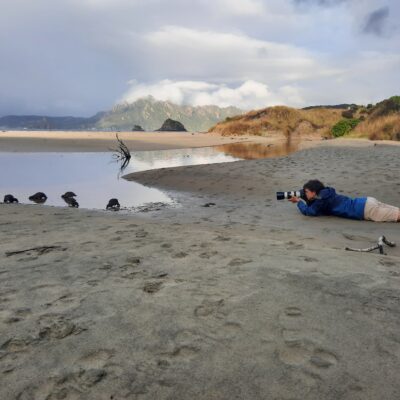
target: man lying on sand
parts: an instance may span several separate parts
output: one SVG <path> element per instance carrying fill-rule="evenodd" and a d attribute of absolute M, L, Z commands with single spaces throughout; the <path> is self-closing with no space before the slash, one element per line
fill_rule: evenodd
<path fill-rule="evenodd" d="M 334 188 L 329 187 L 325 187 L 323 183 L 318 180 L 309 180 L 303 187 L 307 202 L 297 197 L 293 197 L 288 200 L 293 203 L 297 203 L 298 208 L 304 215 L 311 216 L 332 215 L 346 218 L 362 220 L 368 220 L 378 222 L 400 222 L 400 208 L 383 203 L 372 197 L 362 197 L 353 199 L 346 196 L 337 194 Z"/>

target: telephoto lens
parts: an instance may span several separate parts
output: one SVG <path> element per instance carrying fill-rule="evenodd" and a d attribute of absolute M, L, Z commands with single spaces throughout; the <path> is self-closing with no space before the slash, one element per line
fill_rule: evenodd
<path fill-rule="evenodd" d="M 276 192 L 277 200 L 280 200 L 289 199 L 293 197 L 297 197 L 304 198 L 304 190 L 300 189 L 302 190 L 283 192 Z"/>

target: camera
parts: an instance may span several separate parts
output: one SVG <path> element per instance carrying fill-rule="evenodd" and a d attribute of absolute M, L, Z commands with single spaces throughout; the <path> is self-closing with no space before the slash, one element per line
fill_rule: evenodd
<path fill-rule="evenodd" d="M 303 189 L 301 189 L 296 191 L 278 192 L 276 193 L 277 199 L 278 200 L 290 199 L 290 198 L 294 197 L 298 197 L 303 199 L 306 200 L 306 198 L 305 193 Z"/>

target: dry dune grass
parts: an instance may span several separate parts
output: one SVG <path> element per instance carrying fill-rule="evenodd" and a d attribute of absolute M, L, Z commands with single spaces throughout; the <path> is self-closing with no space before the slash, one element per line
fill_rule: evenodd
<path fill-rule="evenodd" d="M 311 126 L 313 130 L 324 136 L 330 135 L 330 128 L 341 119 L 341 112 L 344 110 L 317 108 L 319 109 L 301 110 L 283 106 L 277 106 L 249 112 L 243 115 L 229 118 L 210 129 L 210 132 L 216 132 L 224 136 L 229 135 L 245 135 L 245 134 L 262 136 L 277 135 L 283 135 L 287 137 L 298 129 L 304 123 Z"/>
<path fill-rule="evenodd" d="M 377 118 L 369 119 L 361 123 L 356 127 L 351 136 L 354 137 L 366 137 L 372 140 L 400 140 L 400 114 L 399 113 Z"/>

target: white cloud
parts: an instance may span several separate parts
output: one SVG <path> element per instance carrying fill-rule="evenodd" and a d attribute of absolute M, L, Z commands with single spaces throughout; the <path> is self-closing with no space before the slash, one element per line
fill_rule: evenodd
<path fill-rule="evenodd" d="M 144 39 L 147 46 L 148 55 L 152 57 L 154 68 L 158 69 L 160 64 L 168 77 L 177 76 L 184 77 L 189 74 L 198 78 L 208 80 L 211 76 L 217 81 L 243 81 L 251 79 L 269 83 L 275 81 L 295 81 L 323 76 L 334 75 L 337 71 L 322 64 L 313 53 L 294 45 L 256 39 L 240 33 L 224 33 L 213 31 L 203 31 L 176 26 L 165 26 L 158 30 L 145 35 Z"/>
<path fill-rule="evenodd" d="M 218 84 L 199 81 L 179 81 L 164 80 L 151 84 L 145 84 L 134 81 L 130 82 L 131 86 L 129 90 L 123 97 L 121 101 L 133 102 L 138 99 L 150 95 L 159 100 L 168 100 L 177 104 L 190 104 L 198 106 L 214 104 L 222 107 L 226 107 L 232 105 L 244 109 L 248 109 L 261 108 L 278 104 L 285 104 L 295 106 L 301 105 L 304 101 L 295 87 L 289 86 L 284 86 L 275 92 L 271 91 L 266 84 L 259 82 L 249 80 L 235 87 L 231 87 L 224 84 Z"/>

